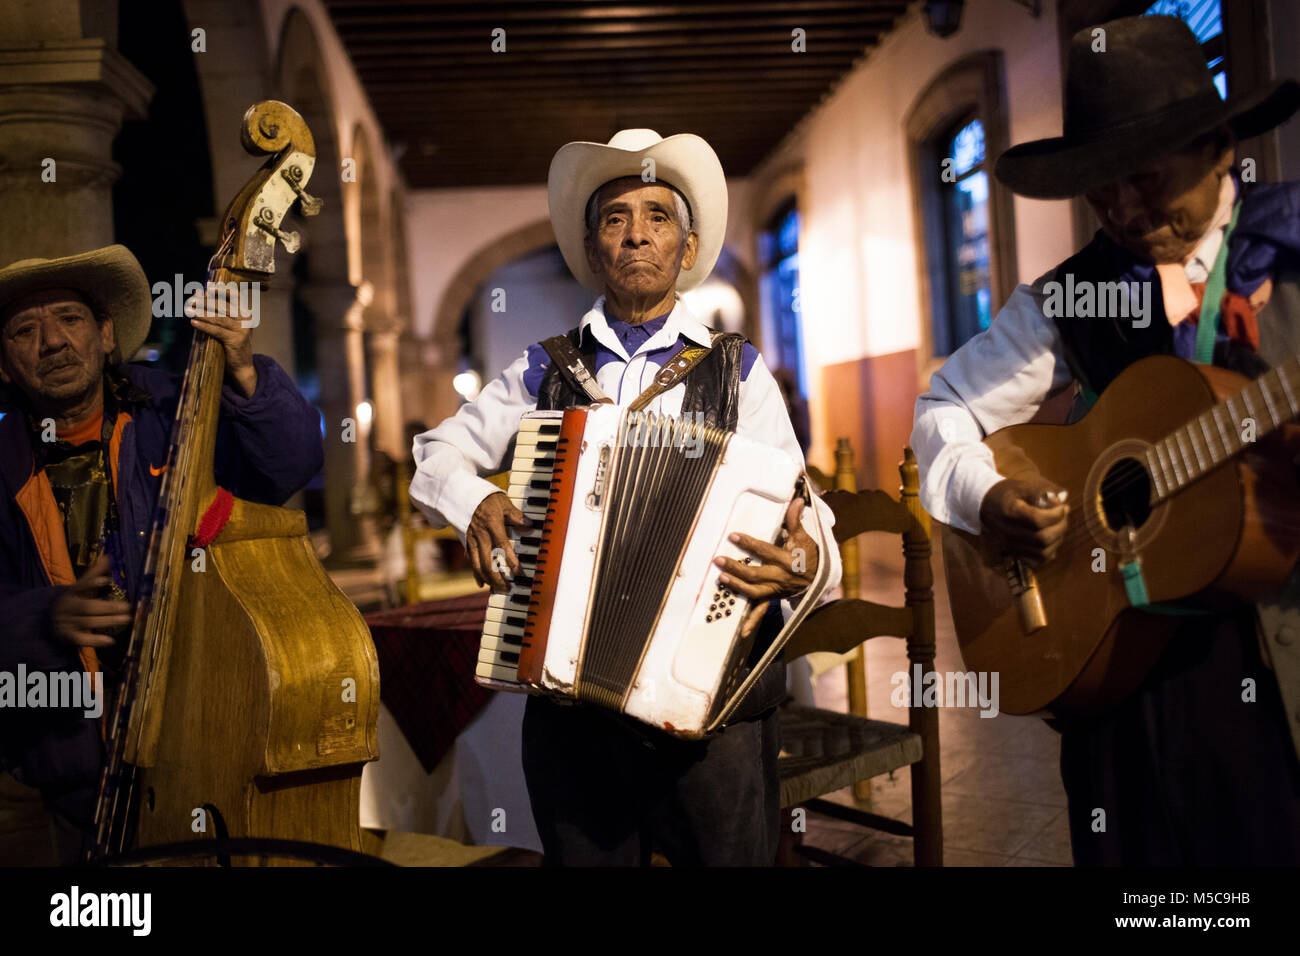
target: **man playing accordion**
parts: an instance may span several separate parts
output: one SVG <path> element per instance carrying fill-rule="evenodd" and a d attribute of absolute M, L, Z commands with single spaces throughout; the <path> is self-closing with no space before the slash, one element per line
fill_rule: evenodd
<path fill-rule="evenodd" d="M 708 277 L 723 244 L 727 214 L 726 182 L 719 160 L 704 139 L 688 133 L 662 138 L 649 129 L 619 131 L 607 144 L 574 141 L 561 148 L 552 161 L 548 182 L 550 214 L 560 249 L 576 278 L 600 296 L 569 335 L 532 346 L 458 413 L 415 439 L 416 474 L 411 497 L 435 525 L 451 524 L 463 538 L 477 577 L 499 591 L 508 587 L 504 568 L 519 569 L 507 530 L 529 525 L 508 497 L 480 476 L 502 469 L 524 412 L 589 404 L 601 394 L 624 407 L 652 387 L 657 373 L 684 348 L 712 347 L 686 377 L 654 398 L 647 410 L 691 419 L 761 440 L 801 463 L 804 459 L 779 388 L 757 351 L 738 333 L 717 335 L 692 315 L 679 296 Z M 775 708 L 785 694 L 785 668 L 778 658 L 753 687 L 726 728 L 703 740 L 681 740 L 612 710 L 533 696 L 527 702 L 523 728 L 523 765 L 534 816 L 550 865 L 644 865 L 657 850 L 675 865 L 768 865 L 774 858 L 779 825 L 778 732 Z M 840 581 L 839 555 L 832 549 L 822 555 L 803 525 L 802 500 L 796 499 L 786 513 L 784 542 L 775 546 L 743 535 L 738 543 L 758 560 L 756 565 L 718 558 L 723 583 L 753 602 L 744 628 L 759 628 L 759 645 L 781 629 L 780 600 L 801 594 L 813 580 L 820 560 L 830 562 L 830 588 Z M 824 528 L 834 523 L 828 508 L 815 499 Z"/>

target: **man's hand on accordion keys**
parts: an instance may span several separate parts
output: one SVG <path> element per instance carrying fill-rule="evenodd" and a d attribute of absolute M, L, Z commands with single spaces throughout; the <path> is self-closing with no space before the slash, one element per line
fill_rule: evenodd
<path fill-rule="evenodd" d="M 796 498 L 788 507 L 785 518 L 783 541 L 777 546 L 743 534 L 732 534 L 730 540 L 758 558 L 763 563 L 747 564 L 729 558 L 717 557 L 714 562 L 725 572 L 719 576 L 719 582 L 750 599 L 753 603 L 742 628 L 742 636 L 747 638 L 763 617 L 768 602 L 800 593 L 813 583 L 818 568 L 819 552 L 817 544 L 802 527 L 799 519 L 805 504 L 803 498 Z"/>
<path fill-rule="evenodd" d="M 495 591 L 504 592 L 509 590 L 509 581 L 503 576 L 501 556 L 512 575 L 519 573 L 520 564 L 509 538 L 507 524 L 520 528 L 531 528 L 532 523 L 511 501 L 506 494 L 498 492 L 488 496 L 478 506 L 466 530 L 466 547 L 476 581 L 481 585 L 486 583 Z"/>

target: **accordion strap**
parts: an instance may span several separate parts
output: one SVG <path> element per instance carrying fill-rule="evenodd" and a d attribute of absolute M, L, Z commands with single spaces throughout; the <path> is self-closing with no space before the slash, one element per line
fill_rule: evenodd
<path fill-rule="evenodd" d="M 582 391 L 595 403 L 614 403 L 598 385 L 584 358 L 567 335 L 557 335 L 539 343 L 572 386 Z M 686 346 L 661 368 L 650 385 L 629 406 L 630 411 L 643 411 L 656 397 L 678 385 L 712 350 L 712 342 L 707 346 Z"/>
<path fill-rule="evenodd" d="M 712 350 L 712 342 L 707 346 L 686 346 L 661 368 L 654 380 L 629 406 L 629 411 L 637 412 L 646 408 L 655 398 L 679 384 Z"/>
<path fill-rule="evenodd" d="M 545 340 L 540 343 L 564 376 L 574 387 L 581 390 L 595 403 L 614 403 L 598 385 L 583 356 L 573 344 L 567 335 L 557 335 Z"/>

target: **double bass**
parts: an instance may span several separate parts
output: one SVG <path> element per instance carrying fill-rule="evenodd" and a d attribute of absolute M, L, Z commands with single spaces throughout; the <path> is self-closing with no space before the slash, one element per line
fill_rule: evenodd
<path fill-rule="evenodd" d="M 304 513 L 235 499 L 215 483 L 213 464 L 225 360 L 221 344 L 195 330 L 174 424 L 119 693 L 105 720 L 106 759 L 97 801 L 92 861 L 153 847 L 212 840 L 295 841 L 360 852 L 359 805 L 361 767 L 378 756 L 379 671 L 376 652 L 360 613 L 329 579 L 315 556 Z M 319 212 L 320 202 L 305 191 L 315 163 L 314 140 L 302 116 L 282 102 L 266 101 L 251 106 L 242 120 L 241 143 L 250 154 L 270 156 L 225 210 L 219 249 L 208 266 L 209 283 L 266 282 L 274 274 L 276 242 L 296 253 L 299 237 L 280 228 L 295 203 L 306 216 Z"/>

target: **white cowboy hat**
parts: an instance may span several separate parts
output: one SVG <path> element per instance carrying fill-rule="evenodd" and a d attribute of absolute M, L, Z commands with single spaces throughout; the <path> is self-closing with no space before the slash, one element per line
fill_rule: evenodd
<path fill-rule="evenodd" d="M 605 281 L 589 268 L 584 248 L 586 205 L 591 195 L 606 182 L 628 176 L 642 176 L 646 169 L 643 159 L 653 159 L 653 182 L 669 185 L 681 192 L 689 205 L 693 228 L 699 239 L 694 267 L 680 271 L 676 288 L 683 292 L 700 284 L 710 273 L 721 250 L 726 228 L 728 202 L 725 176 L 717 156 L 707 142 L 695 134 L 677 134 L 664 138 L 651 129 L 626 129 L 615 134 L 607 144 L 592 142 L 571 142 L 560 148 L 551 162 L 548 178 L 548 197 L 551 222 L 563 257 L 577 280 L 591 291 L 603 291 Z"/>
<path fill-rule="evenodd" d="M 81 254 L 55 259 L 23 259 L 0 269 L 0 309 L 32 292 L 56 288 L 70 288 L 85 295 L 97 308 L 113 320 L 118 351 L 124 361 L 129 361 L 146 339 L 152 319 L 151 289 L 141 266 L 133 254 L 123 245 L 112 245 Z"/>

